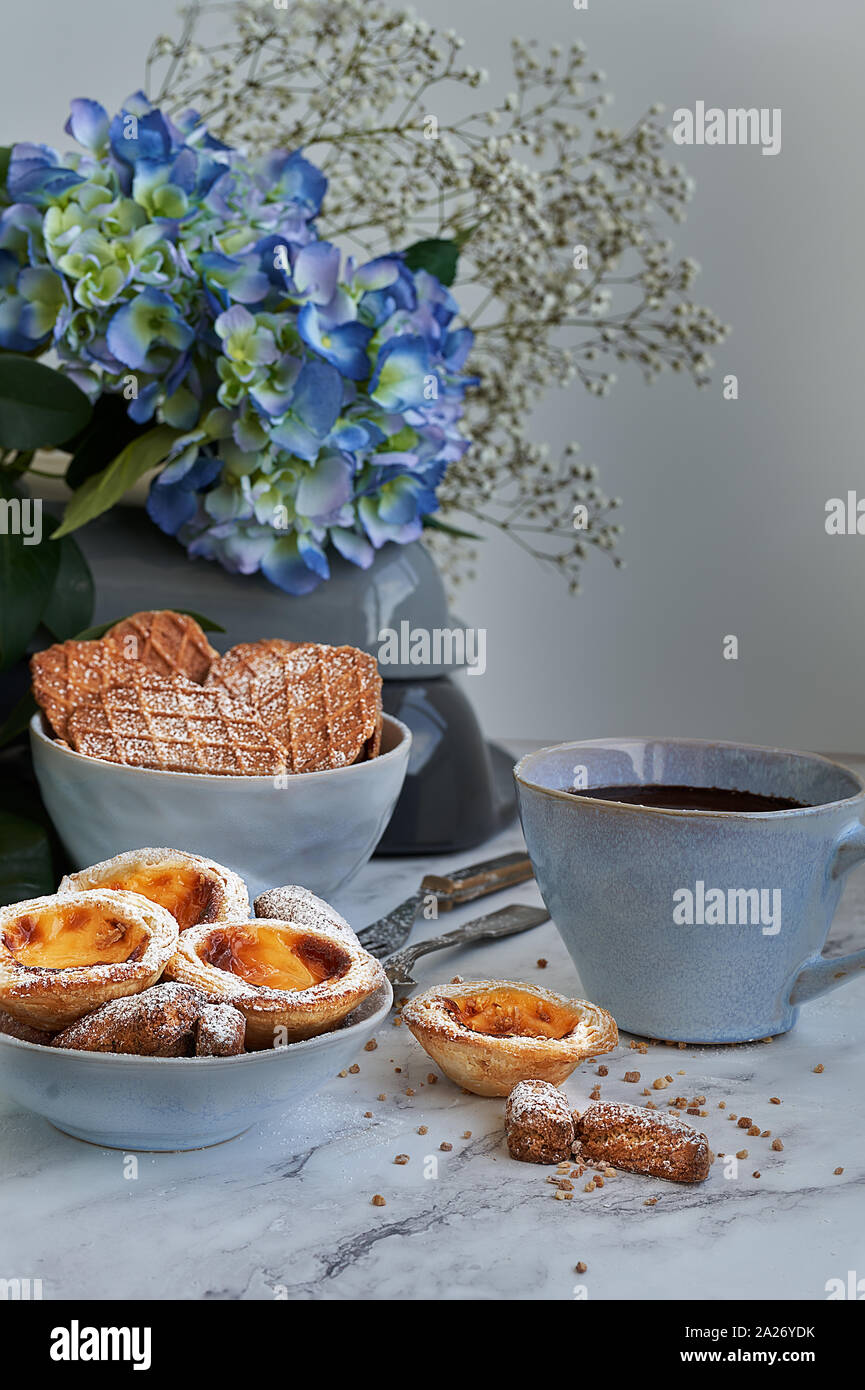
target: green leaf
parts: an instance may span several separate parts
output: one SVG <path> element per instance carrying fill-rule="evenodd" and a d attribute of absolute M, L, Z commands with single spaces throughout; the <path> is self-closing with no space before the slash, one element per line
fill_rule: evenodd
<path fill-rule="evenodd" d="M 55 540 L 67 535 L 106 511 L 121 499 L 128 490 L 141 476 L 155 467 L 164 460 L 181 431 L 161 424 L 130 442 L 106 468 L 88 479 L 74 494 L 67 506 L 62 525 L 53 533 Z"/>
<path fill-rule="evenodd" d="M 0 906 L 52 893 L 54 886 L 54 875 L 49 837 L 46 830 L 34 822 L 0 809 Z"/>
<path fill-rule="evenodd" d="M 44 537 L 32 544 L 35 535 L 27 536 L 13 533 L 21 530 L 21 508 L 27 503 L 7 484 L 0 488 L 0 669 L 8 668 L 21 657 L 46 608 L 57 578 L 60 561 L 60 547 L 48 543 Z"/>
<path fill-rule="evenodd" d="M 59 642 L 67 640 L 87 625 L 92 618 L 94 602 L 94 584 L 89 566 L 76 540 L 71 536 L 66 536 L 59 542 L 60 560 L 53 591 L 42 615 L 42 622 Z M 51 521 L 56 525 L 56 519 L 52 517 Z"/>
<path fill-rule="evenodd" d="M 109 629 L 118 623 L 125 620 L 124 617 L 117 617 L 75 634 L 74 640 L 80 641 L 99 640 L 107 633 Z M 194 619 L 203 630 L 224 633 L 226 629 L 214 621 L 195 611 L 176 608 L 171 611 L 181 613 Z"/>
<path fill-rule="evenodd" d="M 0 728 L 0 747 L 4 746 L 26 731 L 32 717 L 38 710 L 38 706 L 31 691 L 27 691 L 15 705 Z"/>
<path fill-rule="evenodd" d="M 422 518 L 422 523 L 425 528 L 439 530 L 455 537 L 483 541 L 482 536 L 467 530 L 459 528 L 436 517 L 428 514 Z"/>
<path fill-rule="evenodd" d="M 437 239 L 427 239 L 416 242 L 404 251 L 404 261 L 412 271 L 424 270 L 437 277 L 442 284 L 448 286 L 452 285 L 455 279 L 460 248 L 459 242 Z"/>
<path fill-rule="evenodd" d="M 0 354 L 0 447 L 27 450 L 60 445 L 83 428 L 90 417 L 92 408 L 88 398 L 72 380 L 52 369 L 21 354 Z"/>
<path fill-rule="evenodd" d="M 12 151 L 12 146 L 0 146 L 0 206 L 8 205 L 10 201 L 6 187 L 10 160 Z"/>
<path fill-rule="evenodd" d="M 69 441 L 67 446 L 74 451 L 66 472 L 65 481 L 74 492 L 89 478 L 105 469 L 130 442 L 148 432 L 152 426 L 134 422 L 127 413 L 127 403 L 121 395 L 102 394 L 96 402 L 90 422 L 81 433 Z"/>

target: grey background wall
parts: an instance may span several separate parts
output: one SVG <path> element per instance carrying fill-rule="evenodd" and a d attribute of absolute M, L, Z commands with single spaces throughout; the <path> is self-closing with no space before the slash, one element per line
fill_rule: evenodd
<path fill-rule="evenodd" d="M 735 326 L 733 335 L 717 353 L 716 383 L 701 394 L 684 381 L 666 380 L 651 388 L 624 372 L 611 399 L 595 402 L 579 388 L 550 398 L 539 413 L 538 431 L 555 442 L 578 437 L 608 492 L 623 496 L 625 571 L 617 572 L 600 556 L 588 566 L 581 598 L 569 599 L 556 579 L 497 539 L 484 547 L 478 578 L 459 598 L 465 620 L 488 628 L 488 670 L 467 684 L 490 734 L 531 738 L 592 737 L 614 732 L 690 734 L 847 751 L 865 746 L 861 620 L 865 594 L 865 537 L 828 538 L 823 527 L 826 499 L 865 485 L 861 460 L 863 284 L 861 102 L 865 17 L 859 0 L 652 0 L 589 0 L 589 11 L 575 12 L 569 0 L 418 0 L 429 22 L 464 33 L 469 60 L 490 70 L 494 87 L 506 89 L 508 37 L 517 32 L 554 43 L 581 36 L 618 97 L 611 113 L 624 126 L 650 104 L 782 107 L 783 149 L 767 159 L 756 148 L 696 147 L 678 152 L 697 181 L 697 196 L 676 244 L 704 267 L 695 293 Z M 174 29 L 175 0 L 121 6 L 116 0 L 48 0 L 16 9 L 3 67 L 3 141 L 26 138 L 58 143 L 70 96 L 87 94 L 113 107 L 141 81 L 144 49 L 157 31 Z M 739 402 L 723 402 L 719 380 L 726 371 L 739 377 Z M 739 636 L 739 661 L 722 659 L 722 638 Z"/>

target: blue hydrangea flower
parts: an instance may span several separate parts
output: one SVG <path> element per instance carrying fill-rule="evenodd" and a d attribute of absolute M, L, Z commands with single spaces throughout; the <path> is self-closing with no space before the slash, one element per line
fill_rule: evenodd
<path fill-rule="evenodd" d="M 95 401 L 102 392 L 123 393 L 131 419 L 170 427 L 176 434 L 150 490 L 147 510 L 156 524 L 196 555 L 240 574 L 260 572 L 285 592 L 302 595 L 329 579 L 333 554 L 365 568 L 384 544 L 414 541 L 434 508 L 445 469 L 469 447 L 461 427 L 472 333 L 459 323 L 456 299 L 432 274 L 410 270 L 399 252 L 359 263 L 317 232 L 328 180 L 301 152 L 276 151 L 251 160 L 212 136 L 195 110 L 170 118 L 137 91 L 112 118 L 95 100 L 75 98 L 64 130 L 84 151 L 62 157 L 48 146 L 23 143 L 12 148 L 0 221 L 0 348 L 24 353 L 52 349 L 64 370 Z"/>

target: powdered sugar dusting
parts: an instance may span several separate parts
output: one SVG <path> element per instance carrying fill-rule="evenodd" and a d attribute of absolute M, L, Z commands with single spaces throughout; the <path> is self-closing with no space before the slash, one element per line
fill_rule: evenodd
<path fill-rule="evenodd" d="M 589 1107 L 576 1121 L 576 1137 L 580 1152 L 590 1159 L 606 1161 L 614 1166 L 679 1182 L 698 1182 L 704 1180 L 709 1171 L 711 1156 L 706 1137 L 677 1116 L 626 1103 L 602 1102 Z"/>
<path fill-rule="evenodd" d="M 680 1138 L 693 1139 L 698 1136 L 698 1132 L 690 1125 L 674 1114 L 656 1111 L 629 1103 L 603 1102 L 589 1107 L 581 1116 L 584 1121 L 592 1117 L 603 1118 L 604 1123 L 610 1126 L 629 1130 L 634 1134 L 651 1134 L 662 1128 L 670 1134 Z"/>
<path fill-rule="evenodd" d="M 225 1055 L 242 1051 L 245 1034 L 245 1018 L 233 1005 L 209 1002 L 201 1008 L 196 1035 L 196 1050 L 198 1055 Z"/>
<path fill-rule="evenodd" d="M 508 1122 L 517 1123 L 556 1116 L 570 1121 L 571 1113 L 566 1100 L 562 1093 L 550 1083 L 537 1079 L 528 1079 L 518 1083 L 510 1093 L 507 1103 Z"/>
<path fill-rule="evenodd" d="M 510 1155 L 520 1161 L 547 1164 L 567 1160 L 573 1143 L 575 1131 L 573 1118 L 564 1096 L 551 1084 L 539 1079 L 528 1079 L 518 1083 L 509 1094 L 506 1110 L 506 1136 Z"/>
<path fill-rule="evenodd" d="M 269 890 L 255 899 L 254 908 L 256 917 L 275 919 L 291 923 L 297 926 L 327 933 L 331 931 L 350 936 L 353 941 L 357 941 L 356 934 L 346 921 L 325 901 L 299 885 L 286 885 Z"/>
<path fill-rule="evenodd" d="M 280 744 L 267 732 L 254 710 L 227 695 L 219 686 L 203 688 L 181 676 L 165 679 L 139 663 L 133 678 L 79 705 L 68 717 L 69 736 L 75 750 L 89 756 L 155 770 L 223 775 L 273 775 L 285 769 L 285 754 Z"/>
<path fill-rule="evenodd" d="M 254 685 L 252 698 L 265 726 L 288 749 L 291 771 L 298 773 L 345 766 L 356 761 L 375 732 L 381 704 L 381 680 L 374 657 L 358 649 L 306 643 L 289 652 L 274 654 L 263 664 L 262 675 Z"/>
<path fill-rule="evenodd" d="M 235 1055 L 243 1050 L 246 1023 L 241 1013 L 229 1005 L 212 1003 L 204 992 L 187 984 L 168 981 L 137 994 L 111 1001 L 67 1027 L 54 1040 L 53 1046 L 65 1049 L 166 1057 L 213 1056 Z"/>

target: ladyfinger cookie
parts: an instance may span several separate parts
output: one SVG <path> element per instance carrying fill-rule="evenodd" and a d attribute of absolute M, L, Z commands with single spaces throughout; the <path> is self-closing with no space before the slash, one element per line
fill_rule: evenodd
<path fill-rule="evenodd" d="M 707 1177 L 712 1159 L 707 1138 L 677 1117 L 626 1103 L 596 1103 L 580 1114 L 574 1114 L 577 1141 L 582 1155 L 592 1161 L 602 1161 L 621 1169 L 684 1183 L 702 1182 Z"/>
<path fill-rule="evenodd" d="M 509 1095 L 506 1108 L 506 1134 L 509 1151 L 512 1157 L 520 1161 L 551 1165 L 569 1159 L 575 1133 L 574 1118 L 562 1093 L 549 1083 L 539 1079 L 527 1079 L 517 1083 Z"/>

